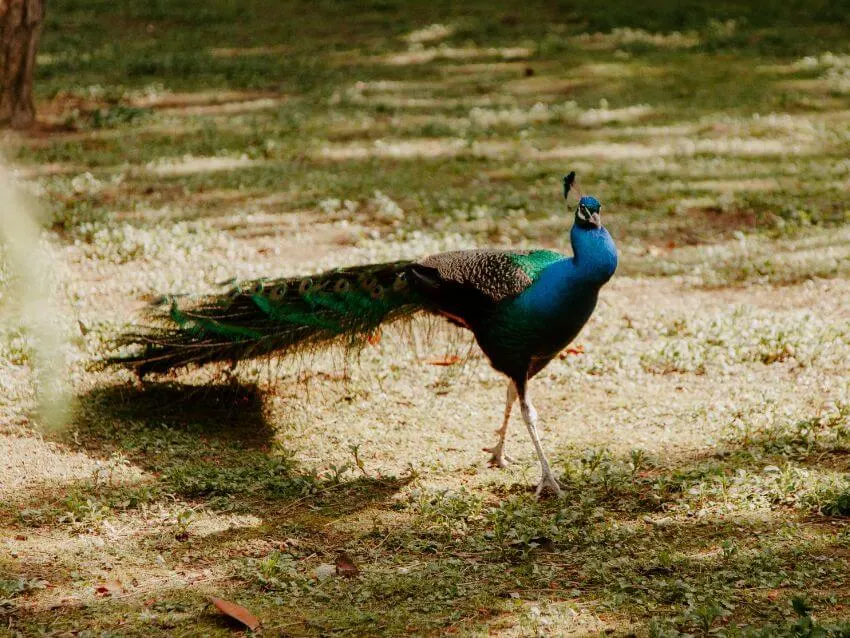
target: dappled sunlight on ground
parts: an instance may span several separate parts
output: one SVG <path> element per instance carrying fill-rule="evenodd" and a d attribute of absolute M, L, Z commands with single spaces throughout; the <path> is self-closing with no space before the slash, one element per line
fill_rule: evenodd
<path fill-rule="evenodd" d="M 418 48 L 402 53 L 393 54 L 385 58 L 385 62 L 390 65 L 397 66 L 415 65 L 428 63 L 437 60 L 463 60 L 475 58 L 500 58 L 509 60 L 519 58 L 528 58 L 532 53 L 531 49 L 522 47 L 502 48 L 479 48 L 473 47 L 457 48 L 440 46 L 431 48 Z"/>
<path fill-rule="evenodd" d="M 148 170 L 157 175 L 185 175 L 194 173 L 229 170 L 242 168 L 257 165 L 259 162 L 246 156 L 236 157 L 195 157 L 190 155 L 179 158 L 164 158 L 148 165 Z"/>

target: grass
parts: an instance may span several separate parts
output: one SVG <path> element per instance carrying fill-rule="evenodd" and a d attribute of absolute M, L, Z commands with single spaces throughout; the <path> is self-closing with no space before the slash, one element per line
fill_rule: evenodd
<path fill-rule="evenodd" d="M 40 124 L 29 134 L 3 134 L 5 158 L 41 213 L 44 246 L 53 259 L 54 325 L 64 344 L 53 360 L 68 369 L 68 427 L 45 432 L 37 412 L 36 337 L 14 307 L 16 274 L 0 259 L 0 530 L 0 616 L 12 635 L 226 635 L 238 630 L 207 603 L 212 594 L 255 612 L 269 635 L 397 635 L 848 636 L 850 451 L 847 197 L 850 106 L 846 2 L 686 3 L 534 2 L 521 11 L 508 2 L 278 2 L 140 3 L 63 0 L 51 3 L 36 79 Z M 145 302 L 161 292 L 202 293 L 219 283 L 485 245 L 566 248 L 570 220 L 558 196 L 560 176 L 574 167 L 584 191 L 598 195 L 621 254 L 620 267 L 574 352 L 554 361 L 532 386 L 554 468 L 565 484 L 565 499 L 536 501 L 529 490 L 538 470 L 522 428 L 513 423 L 507 445 L 520 462 L 505 471 L 485 469 L 483 448 L 501 419 L 503 383 L 461 333 L 424 323 L 415 335 L 391 330 L 352 360 L 334 352 L 294 361 L 246 363 L 233 372 L 195 370 L 140 386 L 123 373 L 90 367 Z M 359 568 L 353 577 L 336 573 L 342 554 Z M 454 352 L 468 356 L 448 367 L 428 364 Z"/>

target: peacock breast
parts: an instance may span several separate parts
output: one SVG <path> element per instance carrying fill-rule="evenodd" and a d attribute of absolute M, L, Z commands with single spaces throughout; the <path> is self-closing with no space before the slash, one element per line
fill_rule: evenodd
<path fill-rule="evenodd" d="M 590 317 L 595 307 L 597 298 L 595 291 L 577 287 L 557 295 L 536 293 L 530 289 L 504 306 L 492 319 L 487 329 L 487 339 L 493 347 L 513 352 L 523 356 L 543 356 L 558 352 L 575 338 Z"/>

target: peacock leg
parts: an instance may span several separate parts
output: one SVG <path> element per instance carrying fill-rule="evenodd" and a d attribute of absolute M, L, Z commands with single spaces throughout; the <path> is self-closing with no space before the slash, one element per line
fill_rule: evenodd
<path fill-rule="evenodd" d="M 561 488 L 550 468 L 549 464 L 540 442 L 537 430 L 537 415 L 536 411 L 527 398 L 524 388 L 519 391 L 519 399 L 523 417 L 541 464 L 542 476 L 535 493 L 538 496 L 547 489 L 551 491 L 557 496 L 561 496 L 562 492 Z"/>
<path fill-rule="evenodd" d="M 489 452 L 493 455 L 487 463 L 493 467 L 505 468 L 514 460 L 504 453 L 504 449 L 506 434 L 513 405 L 517 397 L 517 393 L 514 381 L 509 379 L 507 387 L 506 401 L 503 424 L 496 432 L 499 436 L 497 444 L 489 448 L 484 448 L 484 451 Z"/>

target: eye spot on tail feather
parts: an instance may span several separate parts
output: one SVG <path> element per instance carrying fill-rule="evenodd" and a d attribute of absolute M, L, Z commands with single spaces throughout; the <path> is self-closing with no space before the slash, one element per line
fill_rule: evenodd
<path fill-rule="evenodd" d="M 335 283 L 333 288 L 334 292 L 340 294 L 348 292 L 350 288 L 350 282 L 345 279 L 340 279 Z"/>
<path fill-rule="evenodd" d="M 283 299 L 287 292 L 288 287 L 285 282 L 271 288 L 268 295 L 271 300 L 277 302 Z"/>

